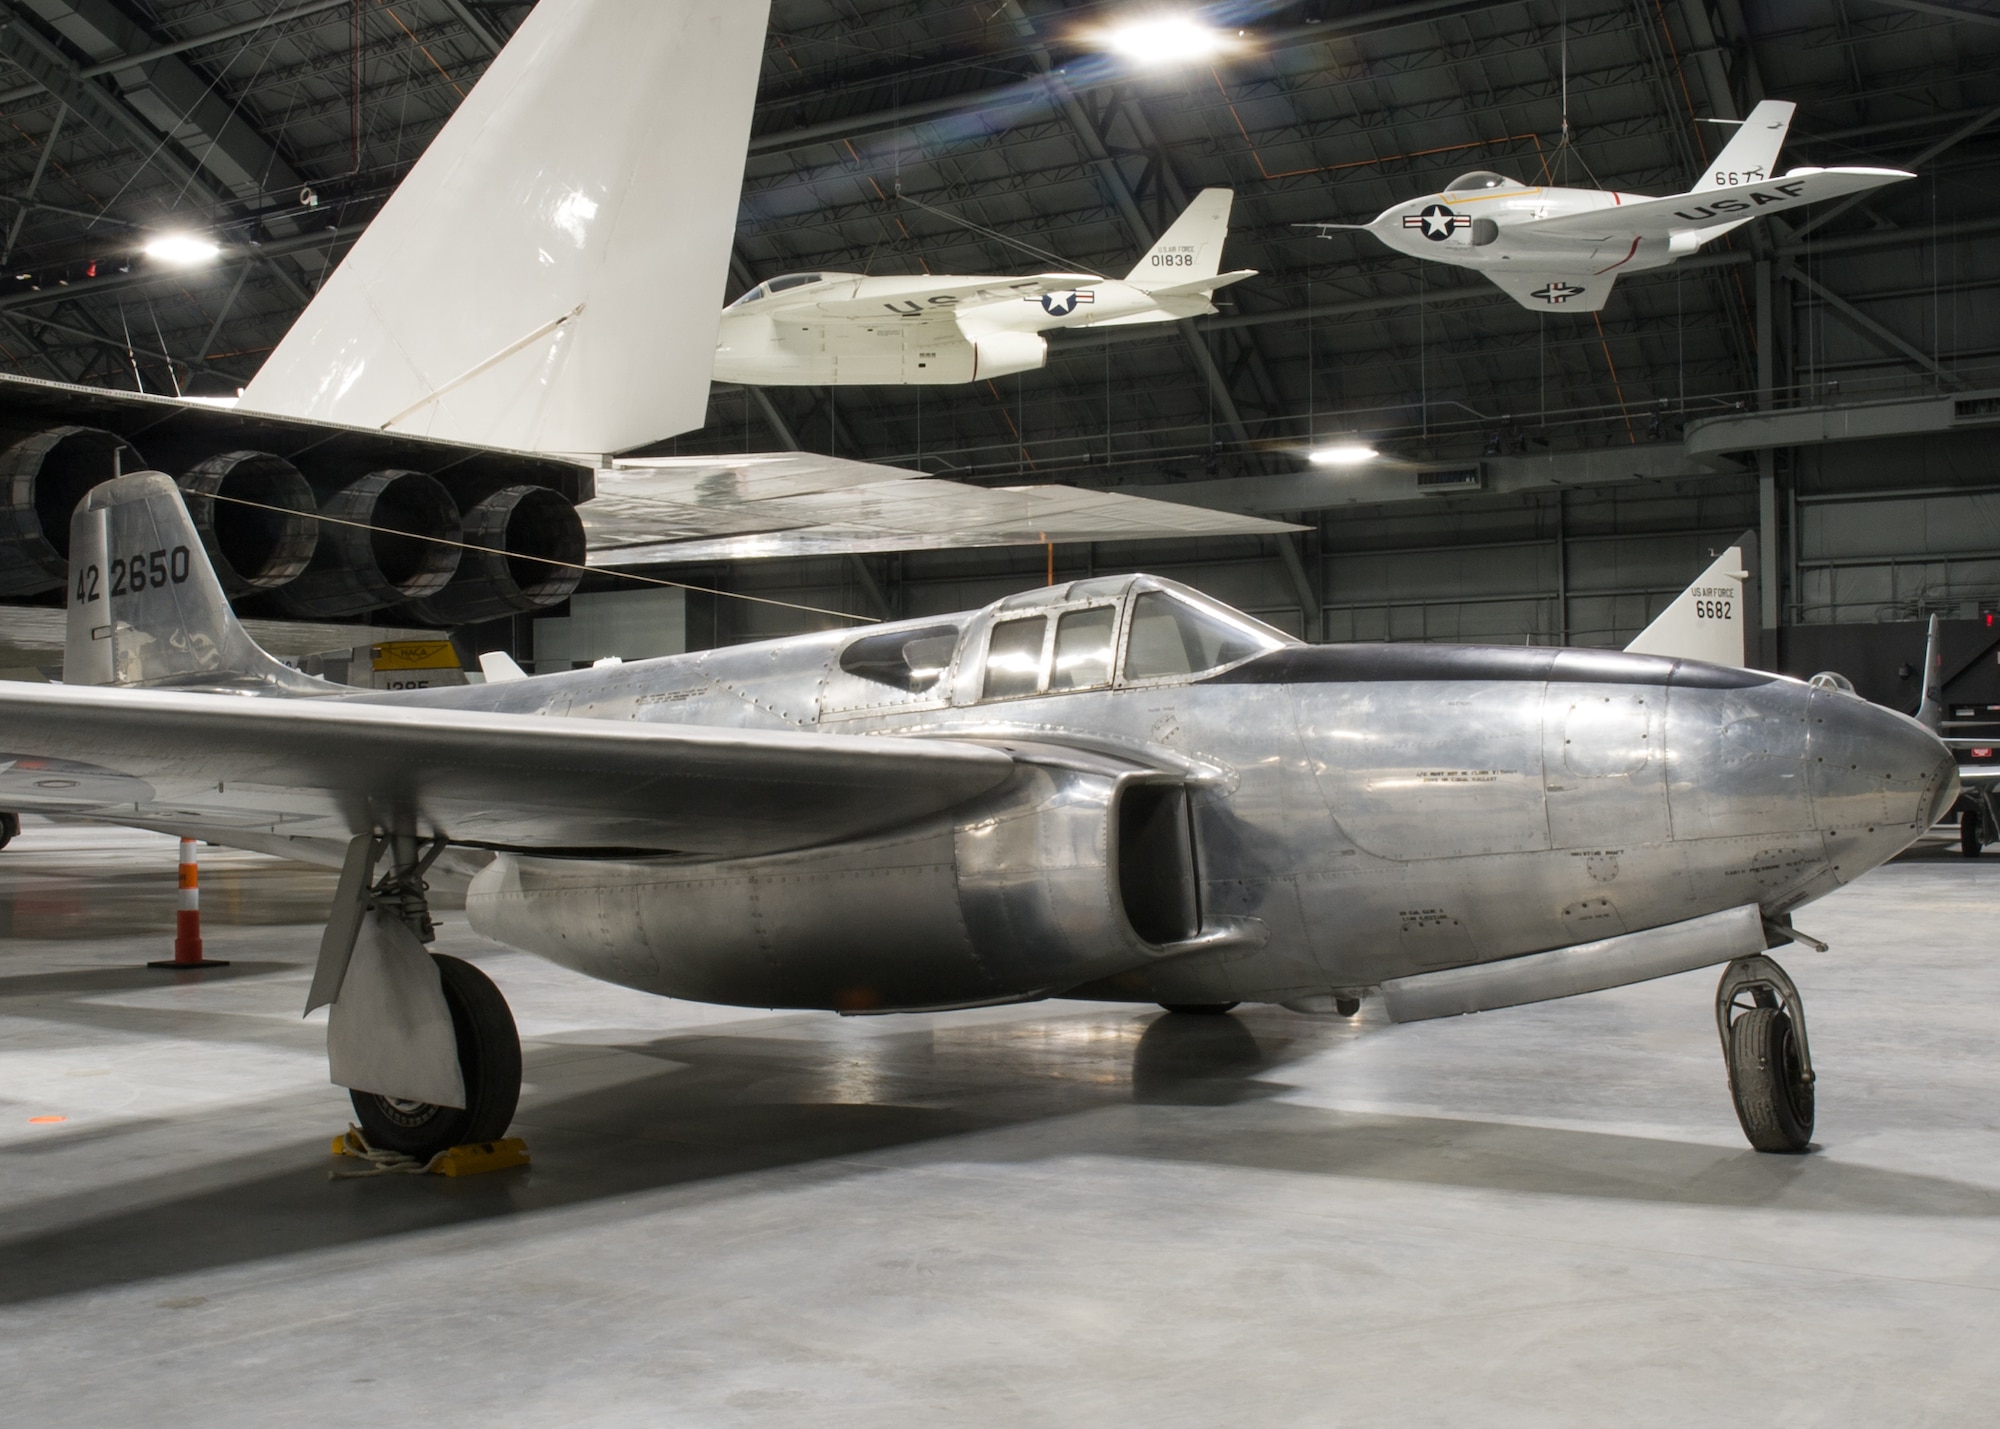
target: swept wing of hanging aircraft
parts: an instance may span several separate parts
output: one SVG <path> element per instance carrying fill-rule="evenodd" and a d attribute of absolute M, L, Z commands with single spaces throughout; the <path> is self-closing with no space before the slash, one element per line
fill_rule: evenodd
<path fill-rule="evenodd" d="M 1537 311 L 1594 312 L 1603 308 L 1620 276 L 1666 266 L 1752 220 L 1913 178 L 1908 171 L 1872 168 L 1797 168 L 1778 175 L 1775 164 L 1796 106 L 1788 101 L 1766 100 L 1755 106 L 1732 140 L 1686 194 L 1665 197 L 1527 183 L 1486 170 L 1463 174 L 1444 190 L 1396 205 L 1367 224 L 1308 223 L 1325 237 L 1342 230 L 1364 230 L 1398 253 L 1478 271 L 1523 306 Z"/>
<path fill-rule="evenodd" d="M 719 380 L 750 385 L 960 384 L 1041 368 L 1048 358 L 1044 331 L 1173 321 L 1213 313 L 1215 290 L 1255 275 L 1249 270 L 1223 272 L 1220 267 L 1233 195 L 1227 188 L 1203 190 L 1123 280 L 1082 273 L 1047 273 L 1010 278 L 919 275 L 874 277 L 831 271 L 776 276 L 750 289 L 722 311 L 713 375 Z"/>

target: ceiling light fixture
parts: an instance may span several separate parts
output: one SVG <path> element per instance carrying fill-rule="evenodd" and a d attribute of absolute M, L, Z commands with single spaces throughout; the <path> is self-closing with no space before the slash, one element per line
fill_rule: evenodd
<path fill-rule="evenodd" d="M 1360 443 L 1343 443 L 1315 449 L 1308 453 L 1308 460 L 1315 466 L 1345 467 L 1359 465 L 1376 459 L 1380 454 L 1376 449 Z"/>
<path fill-rule="evenodd" d="M 1221 32 L 1188 16 L 1165 16 L 1127 22 L 1107 31 L 1103 41 L 1109 49 L 1138 64 L 1148 66 L 1166 66 L 1211 58 L 1229 45 L 1229 39 Z"/>
<path fill-rule="evenodd" d="M 185 233 L 160 234 L 147 242 L 143 251 L 148 258 L 174 266 L 191 266 L 213 260 L 221 251 L 219 245 L 205 238 Z"/>

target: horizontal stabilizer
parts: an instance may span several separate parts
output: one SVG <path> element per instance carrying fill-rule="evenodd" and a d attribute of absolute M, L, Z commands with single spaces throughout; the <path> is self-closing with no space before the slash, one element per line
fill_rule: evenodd
<path fill-rule="evenodd" d="M 1205 298 L 1216 290 L 1258 275 L 1256 270 L 1236 270 L 1207 278 L 1193 279 L 1184 282 L 1165 285 L 1148 286 L 1145 291 L 1154 298 L 1166 298 L 1182 296 L 1200 296 Z"/>

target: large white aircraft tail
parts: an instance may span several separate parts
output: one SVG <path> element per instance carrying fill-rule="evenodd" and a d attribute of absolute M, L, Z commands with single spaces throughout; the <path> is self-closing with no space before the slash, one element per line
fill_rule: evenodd
<path fill-rule="evenodd" d="M 1214 279 L 1220 272 L 1234 192 L 1223 187 L 1202 190 L 1125 279 L 1143 290 L 1171 287 L 1187 288 L 1202 280 Z"/>
<path fill-rule="evenodd" d="M 1745 583 L 1749 578 L 1741 542 L 1722 551 L 1692 585 L 1674 599 L 1638 637 L 1625 647 L 1628 652 L 1694 660 L 1729 666 L 1744 666 L 1746 659 Z"/>
<path fill-rule="evenodd" d="M 1766 100 L 1756 105 L 1738 128 L 1735 136 L 1690 189 L 1689 193 L 1705 193 L 1777 177 L 1778 154 L 1797 106 L 1790 101 Z"/>
<path fill-rule="evenodd" d="M 609 454 L 697 427 L 703 422 L 769 0 L 541 0 L 243 394 L 245 408 L 522 450 L 582 455 Z"/>

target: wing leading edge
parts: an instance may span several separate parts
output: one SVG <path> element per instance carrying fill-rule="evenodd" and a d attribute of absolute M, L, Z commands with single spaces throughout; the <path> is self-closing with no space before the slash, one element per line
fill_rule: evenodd
<path fill-rule="evenodd" d="M 1891 169 L 1842 168 L 1834 169 L 1796 169 L 1782 177 L 1726 188 L 1652 199 L 1589 211 L 1510 223 L 1507 230 L 1516 236 L 1606 242 L 1629 239 L 1670 241 L 1679 233 L 1699 234 L 1704 241 L 1749 219 L 1863 191 L 1915 177 L 1912 173 Z"/>
<path fill-rule="evenodd" d="M 155 690 L 12 684 L 0 688 L 0 803 L 9 809 L 82 812 L 154 825 L 341 839 L 382 827 L 444 835 L 455 844 L 558 853 L 642 852 L 747 855 L 805 847 L 894 828 L 949 809 L 1002 784 L 1015 768 L 1009 755 L 980 745 L 923 739 L 724 730 L 645 723 L 507 715 L 336 699 L 262 698 Z"/>

